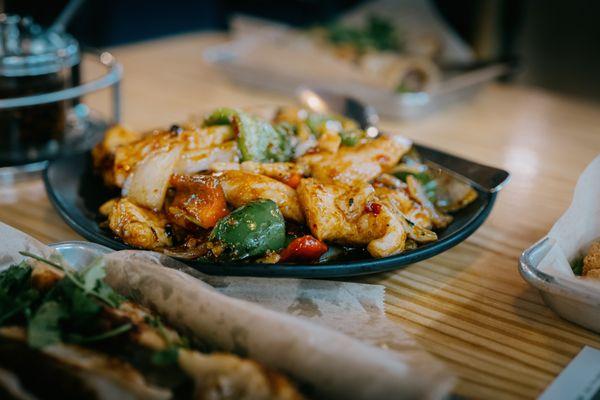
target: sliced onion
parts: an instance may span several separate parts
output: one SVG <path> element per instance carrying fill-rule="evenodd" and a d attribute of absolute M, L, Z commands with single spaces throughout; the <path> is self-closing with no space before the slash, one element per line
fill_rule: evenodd
<path fill-rule="evenodd" d="M 175 146 L 168 150 L 161 150 L 150 153 L 138 164 L 128 178 L 122 192 L 123 196 L 126 196 L 135 204 L 155 210 L 158 210 L 162 208 L 168 187 L 170 178 L 174 171 L 175 166 L 180 157 L 182 146 Z"/>

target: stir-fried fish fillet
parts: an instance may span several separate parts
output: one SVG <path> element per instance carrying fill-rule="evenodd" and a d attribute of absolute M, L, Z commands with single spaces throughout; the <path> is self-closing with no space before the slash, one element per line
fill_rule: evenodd
<path fill-rule="evenodd" d="M 239 207 L 255 200 L 262 199 L 268 199 L 273 201 L 277 204 L 285 218 L 301 223 L 305 220 L 298 200 L 296 191 L 289 186 L 274 179 L 266 176 L 243 171 L 229 170 L 224 172 L 215 173 L 223 189 L 227 202 L 234 207 Z"/>
<path fill-rule="evenodd" d="M 108 215 L 109 225 L 110 229 L 127 244 L 137 247 L 147 249 L 154 249 L 171 246 L 172 241 L 165 228 L 168 222 L 164 216 L 134 204 L 126 198 L 122 198 L 113 203 Z"/>
<path fill-rule="evenodd" d="M 335 153 L 322 152 L 304 155 L 297 162 L 308 166 L 313 177 L 323 182 L 336 182 L 350 185 L 358 181 L 369 182 L 398 163 L 399 159 L 411 148 L 411 142 L 404 138 L 397 136 L 383 136 L 354 147 L 344 147 Z"/>

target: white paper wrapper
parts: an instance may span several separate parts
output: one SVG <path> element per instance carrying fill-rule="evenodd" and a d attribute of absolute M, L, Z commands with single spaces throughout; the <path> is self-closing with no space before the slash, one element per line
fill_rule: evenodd
<path fill-rule="evenodd" d="M 450 63 L 466 63 L 474 60 L 474 56 L 472 50 L 451 28 L 431 4 L 429 0 L 379 0 L 367 2 L 343 16 L 341 20 L 346 23 L 355 24 L 360 26 L 369 15 L 383 15 L 390 19 L 396 26 L 400 27 L 402 33 L 410 49 L 424 37 L 436 37 L 441 41 L 442 47 L 440 57 L 442 61 Z"/>
<path fill-rule="evenodd" d="M 367 399 L 390 398 L 441 398 L 451 387 L 453 380 L 440 363 L 424 352 L 395 325 L 385 318 L 382 299 L 383 290 L 380 286 L 335 282 L 253 278 L 209 277 L 157 253 L 134 251 L 113 252 L 107 256 L 107 282 L 121 292 L 152 308 L 176 328 L 193 337 L 224 350 L 247 356 L 286 373 L 308 387 L 312 395 L 322 398 L 348 398 Z M 17 252 L 24 250 L 48 256 L 53 252 L 41 243 L 6 225 L 0 224 L 0 258 L 2 268 L 23 258 Z M 270 309 L 245 301 L 241 298 L 262 304 Z"/>
<path fill-rule="evenodd" d="M 541 271 L 553 276 L 563 283 L 589 289 L 600 290 L 600 280 L 584 279 L 575 275 L 572 270 L 570 263 L 577 258 L 583 256 L 592 242 L 600 238 L 600 156 L 597 156 L 588 166 L 578 180 L 571 205 L 568 209 L 558 220 L 549 232 L 548 237 L 552 239 L 552 247 L 540 263 L 538 267 Z"/>

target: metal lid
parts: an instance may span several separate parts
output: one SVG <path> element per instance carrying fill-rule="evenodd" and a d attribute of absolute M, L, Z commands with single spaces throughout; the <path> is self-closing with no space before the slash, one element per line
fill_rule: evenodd
<path fill-rule="evenodd" d="M 44 30 L 30 18 L 14 15 L 0 14 L 0 76 L 13 77 L 39 75 L 57 72 L 64 68 L 72 67 L 80 62 L 79 46 L 76 40 L 66 33 L 50 30 Z"/>

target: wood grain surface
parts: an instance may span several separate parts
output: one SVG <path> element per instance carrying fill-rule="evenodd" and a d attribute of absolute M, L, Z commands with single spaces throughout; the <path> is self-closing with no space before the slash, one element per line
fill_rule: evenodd
<path fill-rule="evenodd" d="M 558 318 L 542 301 L 538 293 L 524 282 L 518 274 L 517 261 L 522 251 L 544 235 L 569 204 L 576 179 L 585 167 L 600 151 L 600 109 L 598 105 L 550 94 L 536 89 L 493 84 L 470 102 L 451 106 L 441 112 L 417 121 L 399 122 L 383 121 L 383 127 L 452 153 L 509 170 L 513 179 L 501 193 L 489 220 L 468 240 L 441 255 L 396 272 L 356 279 L 387 286 L 387 313 L 459 376 L 456 394 L 472 398 L 534 398 L 547 386 L 585 344 L 600 347 L 600 336 Z M 202 60 L 203 49 L 224 39 L 221 35 L 196 34 L 116 48 L 112 51 L 125 68 L 123 87 L 123 121 L 134 129 L 145 129 L 185 120 L 190 114 L 206 112 L 217 106 L 260 106 L 290 103 L 291 99 L 236 86 Z M 80 239 L 60 218 L 49 203 L 40 180 L 0 188 L 0 219 L 46 242 Z M 107 95 L 94 95 L 87 102 L 100 110 L 107 110 Z"/>

